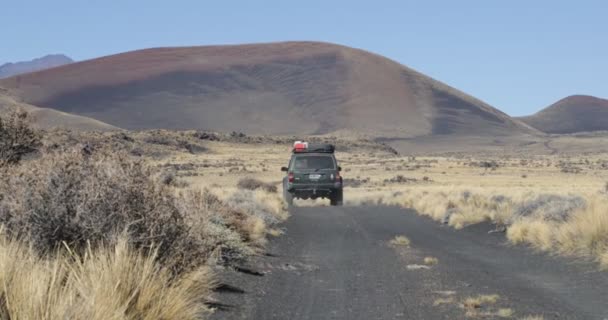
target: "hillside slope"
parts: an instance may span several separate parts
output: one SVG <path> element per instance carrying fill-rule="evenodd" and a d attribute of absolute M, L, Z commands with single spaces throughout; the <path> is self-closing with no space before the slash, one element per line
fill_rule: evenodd
<path fill-rule="evenodd" d="M 53 109 L 41 108 L 24 103 L 19 101 L 9 93 L 6 89 L 0 88 L 0 115 L 6 112 L 19 108 L 27 111 L 31 114 L 33 121 L 32 125 L 37 128 L 44 129 L 61 128 L 79 131 L 101 131 L 120 130 L 118 128 L 93 119 L 81 116 L 69 114 L 59 111 Z"/>
<path fill-rule="evenodd" d="M 94 118 L 127 129 L 157 128 L 180 129 L 192 128 L 223 131 L 235 130 L 258 134 L 321 134 L 344 130 L 384 137 L 411 137 L 438 134 L 484 135 L 491 136 L 537 132 L 524 124 L 472 97 L 386 58 L 361 50 L 327 43 L 309 42 L 286 42 L 263 44 L 167 48 L 157 48 L 124 53 L 76 63 L 53 69 L 0 80 L 0 84 L 15 91 L 28 103 Z"/>
<path fill-rule="evenodd" d="M 51 55 L 47 55 L 43 57 L 31 60 L 32 61 L 26 61 L 11 63 L 7 63 L 0 65 L 0 78 L 4 78 L 25 73 L 37 71 L 72 63 L 73 61 L 72 59 L 62 54 L 53 54 Z"/>
<path fill-rule="evenodd" d="M 537 129 L 545 133 L 564 134 L 581 132 L 600 131 L 608 130 L 608 100 L 591 96 L 579 95 L 574 95 L 563 99 L 544 109 L 533 115 L 519 118 L 520 120 Z"/>

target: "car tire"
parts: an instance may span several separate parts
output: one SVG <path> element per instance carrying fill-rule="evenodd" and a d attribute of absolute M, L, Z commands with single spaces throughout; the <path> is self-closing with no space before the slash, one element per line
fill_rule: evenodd
<path fill-rule="evenodd" d="M 333 206 L 342 206 L 343 204 L 343 191 L 342 189 L 335 191 L 335 194 L 330 197 L 330 205 Z"/>
<path fill-rule="evenodd" d="M 283 192 L 284 200 L 289 208 L 293 206 L 293 195 L 285 189 L 284 190 Z"/>

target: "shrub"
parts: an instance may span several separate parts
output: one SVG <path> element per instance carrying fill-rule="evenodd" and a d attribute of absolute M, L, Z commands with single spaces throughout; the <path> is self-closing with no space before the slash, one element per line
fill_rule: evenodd
<path fill-rule="evenodd" d="M 476 162 L 474 161 L 469 163 L 470 166 L 483 168 L 486 170 L 490 169 L 491 170 L 493 171 L 499 168 L 499 163 L 494 160 L 490 160 L 492 161 L 484 161 Z"/>
<path fill-rule="evenodd" d="M 29 126 L 29 116 L 27 112 L 20 110 L 9 112 L 6 116 L 0 118 L 0 167 L 14 164 L 20 161 L 23 156 L 36 150 L 40 145 L 40 134 Z"/>
<path fill-rule="evenodd" d="M 384 182 L 387 183 L 406 183 L 415 182 L 418 180 L 414 178 L 409 178 L 402 175 L 397 175 L 394 177 L 389 179 L 385 179 Z"/>
<path fill-rule="evenodd" d="M 239 180 L 237 184 L 238 188 L 248 190 L 254 190 L 261 189 L 267 191 L 265 192 L 275 193 L 277 192 L 277 188 L 275 185 L 268 183 L 262 181 L 254 178 L 248 177 L 247 178 L 243 178 Z"/>
<path fill-rule="evenodd" d="M 273 199 L 259 199 L 257 191 L 268 197 L 272 195 L 259 191 L 240 190 L 223 201 L 207 190 L 177 193 L 162 174 L 157 177 L 149 166 L 138 160 L 134 160 L 123 154 L 94 153 L 89 156 L 75 151 L 62 154 L 47 154 L 38 159 L 29 161 L 27 166 L 15 166 L 8 175 L 0 176 L 0 225 L 5 225 L 8 233 L 31 240 L 33 247 L 40 253 L 51 252 L 64 243 L 81 255 L 88 246 L 96 247 L 114 244 L 119 237 L 127 237 L 130 245 L 139 250 L 154 248 L 160 263 L 170 268 L 177 274 L 191 269 L 205 263 L 211 257 L 219 257 L 224 263 L 232 263 L 254 253 L 252 246 L 263 244 L 266 231 L 265 226 L 280 221 L 275 213 L 282 212 L 282 207 L 270 207 Z"/>
<path fill-rule="evenodd" d="M 140 161 L 133 161 L 124 155 L 94 154 L 87 156 L 77 151 L 61 154 L 51 154 L 34 161 L 30 161 L 27 166 L 16 167 L 11 174 L 4 177 L 0 189 L 0 221 L 12 235 L 28 237 L 39 252 L 53 251 L 62 241 L 80 253 L 90 242 L 94 246 L 105 243 L 114 243 L 117 237 L 124 233 L 136 248 L 158 248 L 158 258 L 179 268 L 184 261 L 174 261 L 175 250 L 189 242 L 185 237 L 187 229 L 182 216 L 175 204 L 173 190 L 153 179 L 153 172 Z"/>
<path fill-rule="evenodd" d="M 573 212 L 574 212 L 578 209 L 585 207 L 586 203 L 585 199 L 579 196 L 567 196 L 547 194 L 541 194 L 534 198 L 526 201 L 515 207 L 513 214 L 513 219 L 519 219 L 525 217 L 533 217 L 541 220 L 548 221 L 563 222 L 568 220 Z"/>
<path fill-rule="evenodd" d="M 189 226 L 188 233 L 191 240 L 199 249 L 204 251 L 202 256 L 206 257 L 214 255 L 218 257 L 225 263 L 241 261 L 247 256 L 255 253 L 251 246 L 246 242 L 250 237 L 244 227 L 243 221 L 249 219 L 245 211 L 231 207 L 208 190 L 196 191 L 192 190 L 180 195 L 178 206 L 183 215 L 187 225 Z M 195 259 L 198 257 L 195 256 L 188 259 Z"/>
<path fill-rule="evenodd" d="M 343 185 L 346 186 L 354 188 L 360 187 L 370 182 L 370 179 L 368 178 L 360 179 L 362 178 L 346 178 L 344 179 L 343 180 Z"/>

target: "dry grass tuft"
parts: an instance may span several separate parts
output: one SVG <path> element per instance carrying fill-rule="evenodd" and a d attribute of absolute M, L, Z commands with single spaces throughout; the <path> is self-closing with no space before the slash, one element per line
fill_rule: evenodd
<path fill-rule="evenodd" d="M 507 230 L 507 236 L 510 241 L 515 244 L 529 243 L 538 248 L 545 250 L 551 249 L 553 245 L 552 232 L 556 226 L 552 223 L 529 219 L 523 219 L 510 226 Z"/>
<path fill-rule="evenodd" d="M 409 247 L 411 242 L 410 241 L 407 237 L 403 235 L 398 235 L 400 236 L 395 236 L 390 242 L 391 245 L 398 246 L 402 246 Z"/>
<path fill-rule="evenodd" d="M 427 265 L 411 264 L 410 264 L 405 267 L 409 270 L 427 270 L 431 268 Z"/>
<path fill-rule="evenodd" d="M 268 230 L 268 234 L 274 237 L 278 237 L 284 234 L 284 231 L 280 229 L 276 228 L 272 228 Z"/>
<path fill-rule="evenodd" d="M 514 312 L 512 309 L 508 308 L 501 308 L 496 311 L 496 316 L 506 318 L 510 318 L 513 316 Z"/>
<path fill-rule="evenodd" d="M 433 306 L 439 306 L 449 304 L 453 304 L 455 301 L 453 297 L 449 297 L 445 298 L 440 298 L 436 299 L 433 303 Z"/>
<path fill-rule="evenodd" d="M 427 265 L 434 265 L 438 264 L 439 260 L 437 258 L 433 257 L 425 257 L 424 259 L 424 263 Z"/>
<path fill-rule="evenodd" d="M 493 295 L 481 295 L 473 297 L 469 297 L 464 300 L 463 305 L 465 309 L 478 309 L 484 306 L 485 305 L 489 305 L 494 304 L 499 300 L 500 296 L 496 294 L 491 294 Z"/>
<path fill-rule="evenodd" d="M 170 269 L 165 268 L 157 263 L 155 249 L 146 255 L 131 247 L 126 239 L 120 239 L 112 246 L 89 250 L 82 258 L 64 251 L 48 257 L 40 257 L 32 248 L 25 246 L 17 241 L 4 238 L 0 241 L 0 297 L 0 319 L 84 319 L 91 320 L 114 319 L 118 320 L 143 319 L 200 319 L 209 311 L 206 306 L 213 283 L 209 269 L 203 267 L 175 277 Z"/>

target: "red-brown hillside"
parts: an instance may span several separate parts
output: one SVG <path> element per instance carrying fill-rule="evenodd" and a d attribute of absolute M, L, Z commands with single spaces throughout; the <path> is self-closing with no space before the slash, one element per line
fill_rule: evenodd
<path fill-rule="evenodd" d="M 148 49 L 109 56 L 1 80 L 0 85 L 11 89 L 28 103 L 89 117 L 123 128 L 171 128 L 175 129 L 194 128 L 224 131 L 238 130 L 250 133 L 289 134 L 309 134 L 348 130 L 386 137 L 409 137 L 433 134 L 506 135 L 536 131 L 476 99 L 386 58 L 361 50 L 327 43 L 307 42 L 286 42 L 281 43 Z"/>
<path fill-rule="evenodd" d="M 608 130 L 608 100 L 591 96 L 579 95 L 574 95 L 563 99 L 544 109 L 533 115 L 519 118 L 524 122 L 537 129 L 543 132 L 560 134 L 595 131 L 603 131 Z"/>

